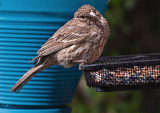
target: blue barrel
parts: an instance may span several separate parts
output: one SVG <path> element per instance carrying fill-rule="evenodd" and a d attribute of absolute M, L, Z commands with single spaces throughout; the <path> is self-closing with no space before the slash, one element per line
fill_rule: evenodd
<path fill-rule="evenodd" d="M 54 33 L 58 29 L 62 26 L 68 21 L 73 18 L 74 12 L 81 6 L 85 4 L 89 4 L 95 7 L 100 13 L 104 15 L 107 7 L 107 0 L 44 0 L 0 0 L 0 113 L 29 113 L 70 113 L 72 109 L 66 105 L 71 103 L 72 98 L 81 75 L 81 73 L 78 69 L 78 65 L 74 67 L 69 69 L 65 69 L 61 66 L 53 66 L 39 73 L 28 82 L 18 94 L 10 93 L 10 89 L 25 72 L 34 65 L 27 63 L 28 62 L 37 55 L 36 52 Z"/>

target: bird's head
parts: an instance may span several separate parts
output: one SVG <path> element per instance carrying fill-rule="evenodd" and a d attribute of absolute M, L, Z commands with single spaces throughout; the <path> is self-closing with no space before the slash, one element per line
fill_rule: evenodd
<path fill-rule="evenodd" d="M 101 18 L 101 16 L 99 12 L 93 7 L 90 5 L 84 5 L 82 6 L 75 12 L 74 17 L 77 18 L 81 18 L 93 20 L 97 20 Z"/>

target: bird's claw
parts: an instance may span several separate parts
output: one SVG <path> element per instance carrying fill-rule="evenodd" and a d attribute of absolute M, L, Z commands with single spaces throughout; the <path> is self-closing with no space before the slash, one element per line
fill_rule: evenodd
<path fill-rule="evenodd" d="M 79 66 L 79 70 L 83 70 L 82 69 L 81 67 L 85 64 L 85 60 L 77 60 L 73 61 L 76 63 L 80 63 Z"/>

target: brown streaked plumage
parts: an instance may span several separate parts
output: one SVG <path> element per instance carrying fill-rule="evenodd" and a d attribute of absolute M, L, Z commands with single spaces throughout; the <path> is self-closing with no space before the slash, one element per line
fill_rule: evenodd
<path fill-rule="evenodd" d="M 79 63 L 82 65 L 82 64 L 87 63 L 91 63 L 93 62 L 99 57 L 103 50 L 105 44 L 108 38 L 110 31 L 109 25 L 104 17 L 100 15 L 100 13 L 93 7 L 89 5 L 85 5 L 81 7 L 74 13 L 74 18 L 68 22 L 57 31 L 40 49 L 37 53 L 39 54 L 38 56 L 31 60 L 31 61 L 36 60 L 37 64 L 24 74 L 20 80 L 12 87 L 11 92 L 16 92 L 18 93 L 21 88 L 35 75 L 42 70 L 46 69 L 52 65 L 61 65 L 66 68 L 69 68 Z"/>

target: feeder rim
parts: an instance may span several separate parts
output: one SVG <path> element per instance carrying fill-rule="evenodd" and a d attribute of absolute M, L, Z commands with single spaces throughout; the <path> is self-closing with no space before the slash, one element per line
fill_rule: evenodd
<path fill-rule="evenodd" d="M 92 64 L 86 64 L 81 66 L 82 71 L 93 71 L 102 69 L 106 68 L 104 69 L 110 69 L 124 67 L 137 66 L 141 66 L 156 65 L 160 65 L 160 58 L 160 53 L 153 53 L 149 54 L 140 54 L 130 55 L 126 55 L 114 56 L 100 57 Z M 119 62 L 109 63 L 97 64 L 96 62 L 106 61 L 106 59 L 113 58 L 113 59 L 116 58 L 125 58 L 129 57 L 127 58 L 132 57 L 129 59 L 138 58 L 145 58 L 150 57 L 153 56 L 158 56 L 159 58 L 157 59 L 147 60 L 135 61 Z"/>

